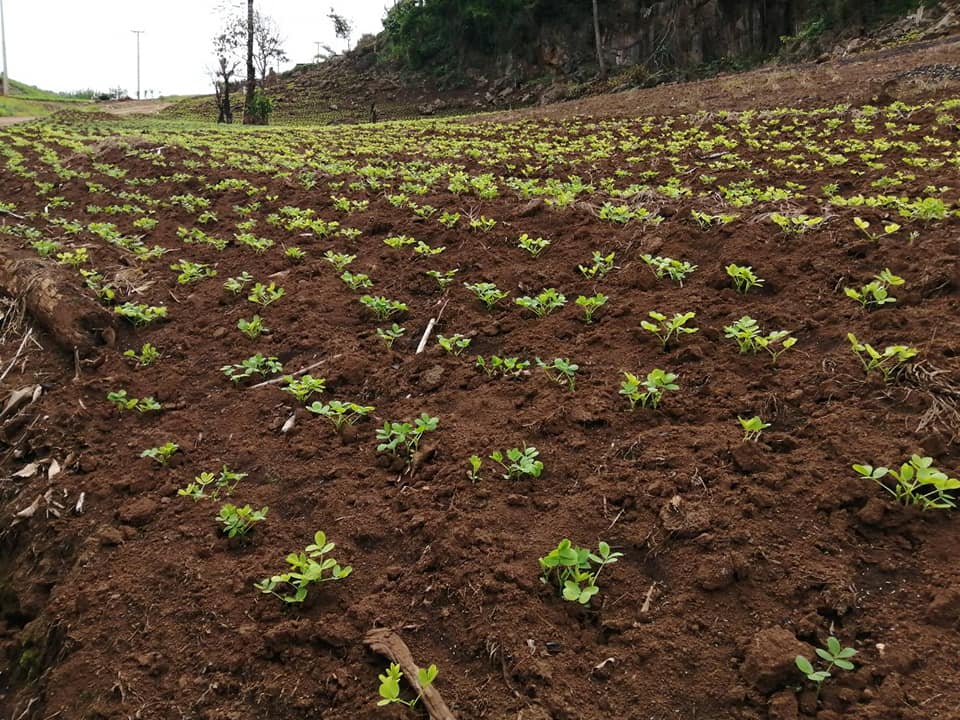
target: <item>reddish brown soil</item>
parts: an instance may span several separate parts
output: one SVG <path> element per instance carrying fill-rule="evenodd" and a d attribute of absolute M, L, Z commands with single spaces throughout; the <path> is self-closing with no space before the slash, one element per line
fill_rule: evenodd
<path fill-rule="evenodd" d="M 413 717 L 404 710 L 376 708 L 377 676 L 386 663 L 363 648 L 363 634 L 376 625 L 397 628 L 419 662 L 441 667 L 437 687 L 459 718 L 692 720 L 723 718 L 793 720 L 797 715 L 878 720 L 960 717 L 960 695 L 952 680 L 960 671 L 958 533 L 953 513 L 905 510 L 853 474 L 850 463 L 894 464 L 919 451 L 956 476 L 955 416 L 918 430 L 936 392 L 930 384 L 867 381 L 845 338 L 849 330 L 877 345 L 916 344 L 941 388 L 957 384 L 960 350 L 960 221 L 955 217 L 873 243 L 858 235 L 850 218 L 860 214 L 878 226 L 887 212 L 835 208 L 822 230 L 787 238 L 765 216 L 776 208 L 820 212 L 818 202 L 756 206 L 726 228 L 703 231 L 690 221 L 690 208 L 718 209 L 716 198 L 656 201 L 666 220 L 659 228 L 601 223 L 588 203 L 560 211 L 512 195 L 484 202 L 439 191 L 416 201 L 463 212 L 473 207 L 499 222 L 489 235 L 441 229 L 371 193 L 369 210 L 341 220 L 364 231 L 358 242 L 292 237 L 262 222 L 267 213 L 289 204 L 338 219 L 323 183 L 312 191 L 273 174 L 183 164 L 196 159 L 173 133 L 148 135 L 138 147 L 164 146 L 162 170 L 115 142 L 86 141 L 96 152 L 70 155 L 69 165 L 117 191 L 123 184 L 93 169 L 91 162 L 115 163 L 137 178 L 178 171 L 204 174 L 207 182 L 242 176 L 268 189 L 257 232 L 308 250 L 308 262 L 291 267 L 278 246 L 259 258 L 246 249 L 182 245 L 174 233 L 193 216 L 164 206 L 148 239 L 175 251 L 147 264 L 140 301 L 168 305 L 171 321 L 139 330 L 120 326 L 116 345 L 77 365 L 41 334 L 3 383 L 5 391 L 40 382 L 44 396 L 3 427 L 2 540 L 0 716 L 17 718 L 198 718 L 222 720 Z M 376 405 L 375 418 L 340 437 L 277 388 L 233 387 L 218 370 L 257 351 L 278 356 L 288 372 L 318 361 L 330 397 Z M 601 592 L 589 608 L 568 604 L 538 581 L 537 559 L 564 537 L 590 547 L 604 539 L 625 556 L 601 576 Z M 287 607 L 252 584 L 282 569 L 285 554 L 303 548 L 320 528 L 338 545 L 335 556 L 355 568 L 348 580 L 313 589 L 303 607 Z M 217 503 L 176 496 L 195 475 L 225 463 L 248 474 L 231 501 L 271 509 L 246 546 L 229 542 L 216 532 Z M 320 256 L 329 247 L 357 253 L 352 271 L 370 273 L 377 292 L 409 303 L 405 337 L 386 353 L 371 320 Z M 377 461 L 376 423 L 412 418 L 422 411 L 441 418 L 414 473 L 400 476 Z M 517 380 L 488 379 L 472 367 L 475 354 L 569 357 L 582 366 L 574 394 L 536 374 Z M 832 633 L 858 650 L 857 669 L 826 681 L 819 705 L 792 665 L 795 644 L 808 655 Z M 740 356 L 721 328 L 746 313 L 799 338 L 774 371 L 764 357 Z M 526 443 L 537 447 L 547 468 L 540 480 L 504 481 L 487 461 L 479 483 L 466 479 L 467 457 Z M 658 410 L 629 413 L 617 391 L 622 371 L 645 373 L 654 366 L 676 371 L 680 387 Z M 842 194 L 877 193 L 868 183 L 905 166 L 902 151 L 892 151 L 886 169 L 853 178 L 845 169 L 816 174 L 771 169 L 763 184 L 843 182 Z M 215 198 L 219 222 L 204 229 L 229 238 L 246 197 L 238 191 L 211 193 L 196 179 L 138 189 L 158 199 L 189 191 Z M 908 280 L 894 307 L 864 313 L 842 293 L 887 266 Z M 665 353 L 638 324 L 651 309 L 695 312 L 698 331 Z M 222 291 L 221 281 L 244 270 L 285 287 L 286 296 L 264 310 Z M 473 337 L 465 357 L 413 352 L 424 328 L 447 299 L 438 332 Z M 681 287 L 654 278 L 638 256 L 645 251 L 691 260 L 700 267 Z M 571 301 L 565 308 L 538 321 L 510 302 L 554 285 Z M 118 415 L 104 395 L 118 388 L 165 403 L 159 416 Z M 56 191 L 76 204 L 63 215 L 114 222 L 131 234 L 130 216 L 87 216 L 85 180 L 75 178 Z M 44 207 L 24 180 L 0 170 L 0 199 L 15 201 L 18 213 Z M 554 168 L 553 176 L 609 177 L 630 152 Z M 181 257 L 217 264 L 218 278 L 183 287 L 167 267 Z M 382 238 L 403 232 L 448 250 L 429 262 L 384 246 Z M 730 261 L 753 266 L 767 286 L 744 297 L 731 290 L 722 269 Z M 491 279 L 513 295 L 488 313 L 458 283 Z M 583 279 L 576 267 L 600 249 L 616 253 L 618 268 L 599 285 Z M 949 167 L 923 172 L 896 193 L 915 197 L 929 184 L 955 185 Z M 136 370 L 119 353 L 149 340 L 164 353 L 158 364 Z M 758 414 L 773 424 L 758 445 L 742 443 L 737 417 Z M 98 269 L 111 272 L 136 262 L 87 237 Z M 55 458 L 64 469 L 54 479 L 9 477 L 28 462 Z M 601 289 L 611 300 L 587 326 L 572 299 Z M 236 321 L 262 314 L 273 333 L 251 342 L 235 331 Z M 169 439 L 182 447 L 167 469 L 137 455 Z M 522 231 L 554 243 L 537 261 L 514 246 Z M 454 268 L 461 273 L 446 299 L 422 270 Z M 903 138 L 917 140 L 932 127 L 933 113 L 923 110 Z M 256 136 L 305 146 L 320 140 L 304 132 Z M 591 129 L 544 121 L 544 131 L 587 135 Z M 1 346 L 4 367 L 22 337 L 11 329 Z M 100 123 L 95 133 L 135 136 L 140 130 Z M 740 146 L 739 155 L 765 167 L 766 153 Z M 474 126 L 456 133 L 504 135 L 503 127 Z M 13 517 L 50 489 L 31 518 Z M 38 126 L 21 126 L 4 134 L 35 138 Z M 53 179 L 31 151 L 24 150 L 42 179 Z M 472 173 L 513 174 L 467 162 Z M 957 139 L 954 129 L 941 126 L 938 137 Z M 411 142 L 433 131 L 410 129 Z"/>

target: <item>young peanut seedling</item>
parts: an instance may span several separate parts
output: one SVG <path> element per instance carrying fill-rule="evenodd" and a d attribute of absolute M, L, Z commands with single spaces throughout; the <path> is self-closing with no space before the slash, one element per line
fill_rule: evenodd
<path fill-rule="evenodd" d="M 765 335 L 761 333 L 757 321 L 749 316 L 743 316 L 732 324 L 723 328 L 725 337 L 733 339 L 737 344 L 741 354 L 754 353 L 764 350 L 771 356 L 773 366 L 782 354 L 795 345 L 797 339 L 790 335 L 790 331 L 782 330 L 769 332 Z"/>
<path fill-rule="evenodd" d="M 218 522 L 223 525 L 222 532 L 230 538 L 239 536 L 244 537 L 256 524 L 265 520 L 269 508 L 265 506 L 259 510 L 254 510 L 249 504 L 241 507 L 228 503 L 222 506 L 217 517 Z"/>
<path fill-rule="evenodd" d="M 271 281 L 268 285 L 264 285 L 258 282 L 252 288 L 248 298 L 249 301 L 265 307 L 280 299 L 285 294 L 285 290 Z"/>
<path fill-rule="evenodd" d="M 476 363 L 476 367 L 483 370 L 490 377 L 497 375 L 508 378 L 516 378 L 526 373 L 530 366 L 530 361 L 521 360 L 515 357 L 510 357 L 504 358 L 493 355 L 488 362 L 483 356 L 477 356 Z"/>
<path fill-rule="evenodd" d="M 399 249 L 406 246 L 412 245 L 416 242 L 414 238 L 406 235 L 402 235 L 398 236 L 393 236 L 385 238 L 383 243 L 394 249 Z"/>
<path fill-rule="evenodd" d="M 865 308 L 876 308 L 886 304 L 895 303 L 897 299 L 888 293 L 891 286 L 902 286 L 905 282 L 904 278 L 894 275 L 888 268 L 875 275 L 873 280 L 863 286 L 859 290 L 845 286 L 844 291 L 846 296 L 858 302 Z"/>
<path fill-rule="evenodd" d="M 543 369 L 548 378 L 561 385 L 566 384 L 572 393 L 575 389 L 575 377 L 579 367 L 577 364 L 569 362 L 569 360 L 562 358 L 556 358 L 550 363 L 546 363 L 539 358 L 535 358 L 537 366 Z"/>
<path fill-rule="evenodd" d="M 867 236 L 870 240 L 875 242 L 886 236 L 894 234 L 901 229 L 900 225 L 892 222 L 883 224 L 883 233 L 875 233 L 870 231 L 871 223 L 855 216 L 853 220 L 856 227 Z"/>
<path fill-rule="evenodd" d="M 144 367 L 150 365 L 154 362 L 159 359 L 160 355 L 158 350 L 150 343 L 144 343 L 139 353 L 131 349 L 123 352 L 123 357 L 134 360 L 138 366 Z"/>
<path fill-rule="evenodd" d="M 236 488 L 239 483 L 248 474 L 231 471 L 227 465 L 223 465 L 220 472 L 216 474 L 204 471 L 197 476 L 184 488 L 178 489 L 178 496 L 191 497 L 195 502 L 204 499 L 218 499 L 221 492 L 229 496 Z"/>
<path fill-rule="evenodd" d="M 578 265 L 578 269 L 586 279 L 598 280 L 602 280 L 608 273 L 614 269 L 615 252 L 605 255 L 599 251 L 592 252 L 592 263 L 589 265 Z"/>
<path fill-rule="evenodd" d="M 956 506 L 953 495 L 960 487 L 960 480 L 953 478 L 934 467 L 932 458 L 914 454 L 909 461 L 902 464 L 899 470 L 867 465 L 853 465 L 853 469 L 863 478 L 873 480 L 903 505 L 918 505 L 925 511 L 931 509 L 950 509 Z M 883 480 L 889 476 L 896 482 L 889 484 Z"/>
<path fill-rule="evenodd" d="M 774 212 L 770 215 L 770 219 L 786 234 L 801 235 L 820 226 L 825 221 L 825 217 L 811 216 L 804 214 L 791 215 L 789 216 Z"/>
<path fill-rule="evenodd" d="M 114 311 L 131 322 L 136 326 L 143 326 L 167 317 L 167 308 L 164 306 L 151 306 L 144 304 L 140 304 L 127 302 L 122 305 L 115 307 Z"/>
<path fill-rule="evenodd" d="M 285 249 L 284 253 L 284 257 L 294 264 L 300 264 L 305 260 L 307 255 L 305 251 L 298 247 L 292 246 Z"/>
<path fill-rule="evenodd" d="M 858 653 L 855 649 L 843 646 L 837 638 L 830 636 L 827 640 L 826 648 L 816 648 L 816 654 L 829 665 L 823 670 L 815 670 L 811 661 L 805 657 L 800 655 L 796 656 L 795 663 L 797 667 L 806 679 L 816 684 L 816 693 L 819 698 L 822 682 L 832 676 L 830 672 L 835 667 L 845 670 L 854 670 L 854 665 L 848 660 Z"/>
<path fill-rule="evenodd" d="M 315 377 L 309 374 L 306 374 L 298 378 L 288 376 L 284 378 L 285 385 L 282 390 L 292 395 L 298 402 L 305 403 L 314 393 L 319 394 L 325 391 L 325 379 L 321 377 Z"/>
<path fill-rule="evenodd" d="M 464 283 L 464 287 L 474 293 L 478 299 L 485 304 L 487 310 L 492 310 L 495 305 L 502 299 L 508 296 L 509 292 L 501 291 L 494 283 L 473 283 L 475 284 Z"/>
<path fill-rule="evenodd" d="M 140 453 L 140 457 L 153 459 L 157 463 L 162 466 L 166 466 L 172 456 L 179 450 L 179 445 L 169 441 L 163 445 L 147 449 Z"/>
<path fill-rule="evenodd" d="M 221 370 L 232 382 L 237 383 L 254 375 L 264 375 L 278 373 L 282 372 L 282 365 L 276 357 L 267 357 L 258 353 L 244 360 L 238 365 L 227 365 L 220 367 Z"/>
<path fill-rule="evenodd" d="M 239 276 L 229 277 L 224 283 L 224 289 L 236 295 L 240 294 L 243 291 L 247 284 L 253 281 L 253 277 L 247 271 L 243 271 Z"/>
<path fill-rule="evenodd" d="M 270 329 L 264 325 L 263 320 L 260 316 L 255 314 L 249 321 L 243 318 L 238 320 L 237 327 L 247 338 L 254 340 L 258 338 L 263 334 L 270 332 Z"/>
<path fill-rule="evenodd" d="M 499 450 L 492 453 L 489 457 L 506 471 L 502 477 L 509 480 L 518 480 L 524 477 L 539 478 L 544 468 L 544 464 L 536 459 L 540 452 L 534 447 L 524 445 L 522 449 L 518 448 L 510 448 L 505 453 Z"/>
<path fill-rule="evenodd" d="M 759 416 L 755 416 L 748 419 L 738 416 L 738 420 L 744 432 L 743 442 L 758 441 L 764 429 L 770 427 L 770 423 L 764 423 Z"/>
<path fill-rule="evenodd" d="M 394 704 L 401 704 L 409 708 L 414 708 L 421 699 L 423 690 L 433 684 L 439 672 L 435 664 L 431 664 L 428 668 L 418 668 L 417 679 L 421 692 L 412 701 L 405 700 L 400 697 L 400 680 L 404 674 L 397 663 L 391 663 L 386 673 L 378 676 L 380 681 L 379 692 L 380 699 L 376 705 L 383 706 Z"/>
<path fill-rule="evenodd" d="M 314 538 L 314 542 L 306 547 L 304 551 L 299 553 L 290 553 L 285 559 L 290 568 L 288 572 L 273 576 L 254 585 L 262 593 L 274 595 L 287 603 L 302 603 L 307 597 L 310 585 L 345 579 L 352 573 L 352 566 L 341 566 L 334 558 L 324 557 L 334 550 L 336 544 L 327 542 L 324 531 L 316 531 Z M 281 592 L 285 588 L 291 588 L 293 592 Z"/>
<path fill-rule="evenodd" d="M 688 275 L 696 270 L 698 266 L 685 261 L 679 261 L 669 257 L 653 256 L 649 254 L 642 254 L 641 259 L 651 268 L 656 278 L 661 279 L 668 277 L 677 282 L 682 287 L 683 281 Z"/>
<path fill-rule="evenodd" d="M 518 247 L 528 252 L 533 257 L 538 257 L 552 242 L 541 237 L 531 238 L 526 232 L 518 238 Z"/>
<path fill-rule="evenodd" d="M 400 301 L 391 300 L 382 296 L 376 296 L 364 295 L 359 300 L 374 316 L 378 320 L 385 320 L 394 315 L 408 311 L 408 306 Z"/>
<path fill-rule="evenodd" d="M 623 373 L 625 378 L 621 383 L 619 393 L 627 398 L 630 403 L 630 411 L 632 412 L 639 402 L 641 408 L 657 409 L 665 391 L 675 391 L 680 388 L 675 382 L 677 378 L 676 374 L 667 372 L 661 369 L 657 368 L 648 373 L 646 379 L 641 381 L 638 376 L 628 372 Z"/>
<path fill-rule="evenodd" d="M 446 247 L 444 246 L 433 247 L 423 241 L 418 241 L 413 248 L 413 253 L 421 257 L 430 257 L 438 255 L 445 251 Z"/>
<path fill-rule="evenodd" d="M 405 329 L 394 323 L 391 328 L 378 328 L 376 332 L 379 338 L 383 340 L 388 350 L 391 350 L 394 342 L 405 334 Z"/>
<path fill-rule="evenodd" d="M 590 297 L 581 295 L 575 300 L 575 304 L 583 308 L 585 315 L 585 321 L 588 325 L 593 322 L 593 315 L 599 308 L 606 304 L 608 297 L 600 292 Z"/>
<path fill-rule="evenodd" d="M 691 327 L 686 327 L 686 323 L 695 317 L 696 312 L 677 313 L 671 318 L 657 311 L 650 311 L 648 314 L 656 323 L 645 320 L 641 322 L 641 327 L 645 330 L 654 334 L 661 340 L 664 351 L 672 338 L 679 339 L 680 335 L 696 333 L 699 328 Z"/>
<path fill-rule="evenodd" d="M 352 273 L 348 271 L 344 271 L 340 276 L 340 279 L 352 290 L 357 291 L 370 288 L 373 284 L 368 275 L 361 273 Z"/>
<path fill-rule="evenodd" d="M 217 275 L 217 271 L 206 264 L 202 263 L 195 263 L 182 259 L 177 263 L 170 266 L 170 269 L 178 272 L 177 282 L 182 285 L 193 283 L 209 277 L 213 277 Z"/>
<path fill-rule="evenodd" d="M 476 482 L 480 480 L 480 476 L 479 473 L 482 467 L 482 458 L 477 455 L 471 455 L 468 459 L 470 469 L 467 472 L 467 476 L 472 482 Z"/>
<path fill-rule="evenodd" d="M 437 271 L 435 270 L 425 271 L 425 274 L 436 281 L 440 290 L 443 291 L 454 281 L 455 277 L 459 271 L 459 267 L 448 271 Z"/>
<path fill-rule="evenodd" d="M 324 253 L 323 258 L 332 265 L 337 272 L 343 272 L 347 266 L 353 262 L 357 256 L 343 253 L 335 252 L 333 250 L 329 250 Z"/>
<path fill-rule="evenodd" d="M 344 425 L 353 425 L 361 419 L 365 417 L 375 410 L 375 406 L 363 406 L 355 403 L 332 400 L 328 403 L 324 404 L 316 401 L 305 408 L 310 412 L 325 418 L 334 426 L 336 432 L 340 432 Z"/>
<path fill-rule="evenodd" d="M 541 582 L 555 587 L 560 591 L 564 600 L 585 605 L 600 591 L 597 581 L 603 568 L 616 562 L 624 555 L 619 552 L 613 552 L 606 542 L 599 542 L 597 554 L 586 549 L 573 546 L 570 540 L 565 538 L 545 556 L 538 559 L 541 570 Z"/>
<path fill-rule="evenodd" d="M 732 279 L 735 289 L 742 294 L 748 293 L 750 289 L 763 286 L 764 280 L 755 275 L 751 266 L 741 266 L 734 264 L 729 264 L 725 269 L 728 276 Z"/>
<path fill-rule="evenodd" d="M 151 396 L 141 399 L 128 397 L 126 389 L 121 390 L 108 393 L 107 400 L 114 404 L 121 414 L 126 410 L 135 410 L 142 414 L 146 412 L 157 411 L 162 410 L 162 405 Z"/>
<path fill-rule="evenodd" d="M 447 352 L 456 356 L 460 356 L 463 352 L 471 344 L 471 339 L 459 333 L 453 335 L 448 337 L 442 335 L 438 335 L 438 345 Z"/>
<path fill-rule="evenodd" d="M 542 317 L 565 305 L 566 303 L 566 297 L 553 288 L 544 288 L 537 296 L 532 297 L 527 296 L 515 299 L 515 304 L 528 310 L 538 317 Z"/>
<path fill-rule="evenodd" d="M 873 371 L 880 372 L 887 383 L 893 381 L 920 352 L 916 349 L 908 346 L 900 345 L 887 346 L 882 353 L 866 343 L 860 343 L 853 333 L 848 333 L 847 337 L 851 345 L 852 350 L 856 353 L 868 375 Z"/>
<path fill-rule="evenodd" d="M 420 443 L 425 433 L 435 431 L 439 424 L 439 418 L 430 416 L 426 412 L 417 417 L 413 423 L 407 422 L 400 423 L 387 421 L 382 429 L 377 431 L 376 438 L 381 441 L 377 446 L 377 452 L 389 454 L 402 459 L 408 464 L 420 446 Z"/>

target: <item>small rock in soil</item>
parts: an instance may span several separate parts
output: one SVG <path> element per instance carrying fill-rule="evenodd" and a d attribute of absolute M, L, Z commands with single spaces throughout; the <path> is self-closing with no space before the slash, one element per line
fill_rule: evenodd
<path fill-rule="evenodd" d="M 123 534 L 118 528 L 110 526 L 102 526 L 96 535 L 101 545 L 106 546 L 115 546 L 121 544 L 124 540 Z"/>
<path fill-rule="evenodd" d="M 960 590 L 957 586 L 937 591 L 933 599 L 927 607 L 925 617 L 928 622 L 934 625 L 946 628 L 955 627 L 960 621 Z"/>
<path fill-rule="evenodd" d="M 795 662 L 797 654 L 809 657 L 812 651 L 809 645 L 796 639 L 792 632 L 782 627 L 774 627 L 762 630 L 753 637 L 745 651 L 745 658 L 741 668 L 741 675 L 761 693 L 768 694 L 783 687 L 796 679 L 797 672 Z"/>
<path fill-rule="evenodd" d="M 735 579 L 735 571 L 729 559 L 726 559 L 719 563 L 712 560 L 703 562 L 696 572 L 696 582 L 698 586 L 707 591 L 716 591 L 727 587 L 733 583 Z"/>
<path fill-rule="evenodd" d="M 134 527 L 142 527 L 151 521 L 159 508 L 159 503 L 151 497 L 140 497 L 124 504 L 120 509 L 118 513 L 119 520 L 126 525 Z"/>
<path fill-rule="evenodd" d="M 768 706 L 768 720 L 797 720 L 799 711 L 796 693 L 789 691 L 784 691 L 773 696 Z"/>
<path fill-rule="evenodd" d="M 857 513 L 857 517 L 860 521 L 869 526 L 878 526 L 882 525 L 884 517 L 886 511 L 887 503 L 879 498 L 874 497 L 869 499 L 865 505 Z"/>
<path fill-rule="evenodd" d="M 757 443 L 749 442 L 743 442 L 736 446 L 731 451 L 731 457 L 736 468 L 743 473 L 750 474 L 769 470 L 770 464 L 764 456 L 762 448 Z"/>

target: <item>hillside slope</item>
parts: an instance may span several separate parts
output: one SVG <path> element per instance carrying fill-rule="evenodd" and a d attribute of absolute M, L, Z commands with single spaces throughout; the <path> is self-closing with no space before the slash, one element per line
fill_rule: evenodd
<path fill-rule="evenodd" d="M 500 110 L 542 105 L 611 92 L 718 75 L 723 69 L 736 70 L 762 56 L 771 57 L 769 72 L 791 72 L 792 62 L 836 60 L 842 65 L 858 58 L 878 56 L 906 47 L 949 38 L 960 31 L 955 3 L 939 3 L 933 8 L 912 12 L 868 32 L 854 26 L 831 32 L 806 30 L 791 37 L 776 37 L 768 19 L 765 40 L 758 35 L 738 48 L 728 40 L 699 40 L 701 49 L 639 57 L 636 53 L 612 53 L 610 78 L 599 80 L 581 38 L 530 41 L 539 49 L 525 60 L 495 53 L 464 60 L 465 66 L 456 72 L 442 68 L 418 71 L 398 61 L 388 33 L 364 39 L 354 51 L 315 65 L 303 65 L 267 80 L 266 89 L 275 105 L 272 123 L 347 123 Z M 165 117 L 213 121 L 217 115 L 212 95 L 186 99 L 163 112 Z M 651 8 L 652 18 L 667 11 L 660 4 Z M 242 96 L 235 96 L 236 115 L 241 113 Z M 618 46 L 609 36 L 604 44 L 608 50 Z M 703 21 L 708 29 L 722 14 Z M 686 18 L 693 28 L 701 20 Z M 731 4 L 742 9 L 742 1 Z"/>

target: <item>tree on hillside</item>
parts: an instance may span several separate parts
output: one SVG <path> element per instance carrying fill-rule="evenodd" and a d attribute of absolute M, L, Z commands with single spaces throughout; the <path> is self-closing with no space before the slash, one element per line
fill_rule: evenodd
<path fill-rule="evenodd" d="M 245 94 L 244 103 L 244 115 L 243 120 L 244 124 L 258 124 L 264 120 L 259 117 L 256 108 L 256 94 L 257 88 L 254 53 L 255 15 L 254 0 L 246 0 L 246 8 L 244 28 L 246 43 L 246 50 L 245 54 L 246 66 Z M 242 7 L 237 0 L 222 0 L 218 6 L 221 11 L 225 11 L 229 8 L 235 8 Z"/>
<path fill-rule="evenodd" d="M 335 36 L 342 39 L 347 43 L 348 51 L 350 47 L 350 38 L 353 28 L 352 23 L 345 17 L 336 13 L 332 6 L 327 17 L 333 22 Z"/>
<path fill-rule="evenodd" d="M 234 20 L 228 22 L 218 35 L 214 37 L 213 48 L 217 64 L 213 73 L 215 93 L 218 112 L 218 122 L 232 123 L 233 119 L 230 98 L 231 83 L 240 61 L 239 51 L 243 38 L 244 30 L 241 24 Z"/>
<path fill-rule="evenodd" d="M 255 13 L 254 36 L 255 47 L 254 54 L 254 59 L 262 87 L 271 64 L 285 62 L 289 59 L 283 47 L 283 40 L 273 19 L 259 13 Z"/>
<path fill-rule="evenodd" d="M 246 74 L 244 112 L 243 124 L 258 124 L 258 116 L 255 99 L 256 91 L 256 79 L 254 63 L 254 14 L 254 0 L 247 0 L 246 45 Z"/>
<path fill-rule="evenodd" d="M 599 21 L 598 5 L 597 0 L 592 0 L 593 24 L 597 57 L 600 77 L 602 79 L 606 79 L 606 68 L 603 56 L 603 52 Z"/>

